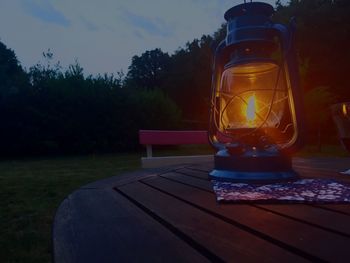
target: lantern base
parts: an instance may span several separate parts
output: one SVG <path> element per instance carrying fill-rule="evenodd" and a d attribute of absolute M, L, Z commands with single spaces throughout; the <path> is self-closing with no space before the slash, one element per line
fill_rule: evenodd
<path fill-rule="evenodd" d="M 277 150 L 268 151 L 264 150 L 256 151 L 258 150 L 249 150 L 240 155 L 231 155 L 227 149 L 222 149 L 214 156 L 214 170 L 209 173 L 210 179 L 225 181 L 242 182 L 254 182 L 258 183 L 260 182 L 265 183 L 269 181 L 273 182 L 277 181 L 294 180 L 298 178 L 298 174 L 292 169 L 292 164 L 291 159 Z"/>

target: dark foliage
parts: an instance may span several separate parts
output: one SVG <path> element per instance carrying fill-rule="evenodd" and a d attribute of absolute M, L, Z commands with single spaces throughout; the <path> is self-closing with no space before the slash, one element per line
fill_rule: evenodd
<path fill-rule="evenodd" d="M 165 90 L 169 95 L 180 107 L 183 113 L 183 126 L 187 127 L 207 129 L 208 115 L 211 80 L 211 61 L 212 57 L 211 44 L 213 40 L 211 36 L 204 36 L 199 40 L 195 40 L 189 43 L 187 43 L 185 49 L 180 49 L 173 55 L 167 80 L 165 84 Z"/>
<path fill-rule="evenodd" d="M 319 86 L 329 86 L 334 92 L 342 97 L 341 100 L 345 99 L 350 101 L 350 93 L 346 89 L 348 81 L 347 73 L 348 69 L 348 62 L 350 59 L 350 52 L 347 50 L 350 45 L 350 1 L 342 0 L 292 0 L 288 6 L 283 6 L 279 5 L 276 19 L 286 22 L 292 16 L 297 17 L 298 27 L 298 34 L 297 43 L 301 62 L 308 61 L 308 71 L 305 77 L 305 89 L 309 90 Z"/>
<path fill-rule="evenodd" d="M 336 135 L 330 114 L 329 107 L 331 103 L 345 101 L 350 101 L 350 92 L 348 88 L 348 65 L 350 58 L 350 52 L 347 50 L 350 45 L 350 1 L 342 0 L 291 0 L 289 4 L 284 6 L 278 2 L 277 12 L 275 16 L 276 20 L 287 23 L 290 17 L 295 16 L 297 19 L 297 44 L 301 68 L 303 86 L 305 93 L 305 105 L 308 122 L 308 139 L 311 143 L 316 141 L 333 142 L 336 140 Z"/>
<path fill-rule="evenodd" d="M 159 90 L 149 91 L 138 91 L 122 88 L 120 79 L 110 75 L 84 77 L 82 68 L 78 63 L 71 65 L 67 71 L 63 72 L 58 64 L 51 65 L 52 53 L 48 52 L 43 55 L 48 61 L 46 66 L 39 64 L 31 67 L 28 73 L 23 72 L 13 52 L 2 45 L 1 56 L 2 82 L 0 88 L 1 93 L 0 110 L 2 123 L 0 141 L 0 155 L 4 156 L 38 154 L 54 154 L 103 152 L 132 150 L 138 147 L 138 130 L 144 128 L 156 128 L 163 129 L 176 128 L 180 115 L 177 106 Z"/>
<path fill-rule="evenodd" d="M 166 74 L 169 68 L 170 58 L 168 54 L 163 52 L 159 49 L 155 49 L 150 51 L 147 51 L 140 56 L 133 56 L 132 60 L 126 80 L 126 86 L 133 88 L 141 88 L 145 89 L 150 90 L 157 88 L 162 88 L 166 77 Z"/>

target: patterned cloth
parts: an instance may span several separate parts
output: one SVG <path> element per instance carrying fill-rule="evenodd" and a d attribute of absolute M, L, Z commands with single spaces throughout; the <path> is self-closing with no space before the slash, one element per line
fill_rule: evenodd
<path fill-rule="evenodd" d="M 270 184 L 253 184 L 241 183 L 225 182 L 212 180 L 214 192 L 215 192 L 218 202 L 258 202 L 281 203 L 287 202 L 290 203 L 350 203 L 350 184 L 339 182 L 334 180 L 320 179 L 301 179 L 296 181 Z"/>

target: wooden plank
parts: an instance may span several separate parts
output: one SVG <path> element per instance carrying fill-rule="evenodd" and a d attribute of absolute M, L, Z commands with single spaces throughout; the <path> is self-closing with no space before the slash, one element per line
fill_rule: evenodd
<path fill-rule="evenodd" d="M 305 261 L 304 259 L 280 247 L 274 245 L 260 238 L 233 225 L 223 221 L 194 207 L 158 191 L 141 183 L 135 183 L 123 186 L 118 189 L 136 201 L 149 209 L 194 240 L 201 244 L 224 261 L 247 262 L 296 262 Z"/>
<path fill-rule="evenodd" d="M 350 165 L 350 161 L 346 158 L 312 158 L 308 159 L 304 158 L 294 158 L 293 161 L 293 168 L 302 175 L 307 177 L 316 178 L 322 178 L 333 179 L 345 182 L 350 184 L 350 177 L 339 173 L 339 172 L 347 169 Z"/>
<path fill-rule="evenodd" d="M 174 156 L 152 157 L 143 157 L 141 158 L 142 166 L 143 168 L 147 168 L 164 167 L 172 165 L 181 165 L 206 162 L 213 161 L 213 155 L 192 155 L 188 156 Z"/>
<path fill-rule="evenodd" d="M 334 204 L 330 205 L 313 205 L 316 207 L 327 210 L 350 216 L 350 204 Z"/>
<path fill-rule="evenodd" d="M 346 236 L 350 238 L 350 225 L 349 223 L 350 219 L 349 215 L 340 214 L 336 214 L 332 211 L 319 208 L 316 206 L 304 205 L 300 204 L 290 205 L 281 204 L 275 205 L 270 204 L 266 205 L 255 205 L 256 207 L 264 209 L 267 211 L 271 212 L 309 224 L 318 227 L 326 229 L 329 231 L 333 231 L 338 234 Z M 330 205 L 331 207 L 335 205 Z"/>
<path fill-rule="evenodd" d="M 177 184 L 164 178 L 154 178 L 144 181 L 149 185 L 157 188 L 164 192 L 168 193 L 172 196 L 184 201 L 189 202 L 194 205 L 239 223 L 282 242 L 297 249 L 297 254 L 301 251 L 306 253 L 328 261 L 339 261 L 350 256 L 350 252 L 348 248 L 350 244 L 350 239 L 340 235 L 314 227 L 310 225 L 283 217 L 266 211 L 260 210 L 255 207 L 247 205 L 220 205 L 216 203 L 214 194 L 191 187 L 187 185 Z M 332 223 L 332 217 L 327 219 Z"/>
<path fill-rule="evenodd" d="M 191 176 L 187 176 L 184 174 L 179 174 L 175 171 L 176 172 L 170 172 L 162 174 L 161 177 L 167 178 L 174 181 L 178 182 L 202 189 L 209 192 L 213 192 L 212 186 L 210 182 L 211 181 L 199 181 L 195 178 Z M 350 215 L 350 204 L 335 204 L 325 205 L 321 204 L 323 205 L 314 205 L 315 207 L 322 208 L 325 210 L 329 210 L 337 212 L 337 211 L 341 214 Z"/>
<path fill-rule="evenodd" d="M 205 180 L 209 180 L 208 172 L 206 171 L 194 170 L 186 167 L 184 168 L 178 169 L 175 171 L 173 172 L 180 173 L 186 175 L 191 176 Z"/>
<path fill-rule="evenodd" d="M 346 170 L 350 165 L 349 158 L 308 158 L 310 159 L 302 158 L 294 158 L 293 163 L 296 170 L 303 176 L 314 178 L 318 178 L 333 179 L 345 182 L 350 184 L 350 177 L 339 173 L 339 171 Z M 316 205 L 314 206 L 329 211 L 338 212 L 341 214 L 350 215 L 350 204 L 332 204 L 328 205 Z"/>
<path fill-rule="evenodd" d="M 331 179 L 336 180 L 350 184 L 350 177 L 348 176 L 343 175 L 339 173 L 332 171 L 319 170 L 314 168 L 301 167 L 295 166 L 294 169 L 297 173 L 298 172 L 301 177 L 306 178 L 310 178 L 327 179 Z"/>
<path fill-rule="evenodd" d="M 90 190 L 79 190 L 75 192 L 63 201 L 55 217 L 53 229 L 54 258 L 56 263 L 63 262 L 142 262 L 146 260 L 150 262 L 207 262 L 207 259 L 163 226 L 126 199 L 111 189 L 107 190 Z"/>
<path fill-rule="evenodd" d="M 338 204 L 307 206 L 299 204 L 297 205 L 280 205 L 273 205 L 259 206 L 260 208 L 271 209 L 271 212 L 275 212 L 283 214 L 287 217 L 292 217 L 306 222 L 312 224 L 342 233 L 346 234 L 350 234 L 350 226 L 348 223 L 349 218 L 346 216 L 350 214 L 350 204 L 342 205 Z M 188 169 L 188 167 L 174 171 L 177 173 L 167 173 L 161 176 L 174 180 L 180 181 L 184 183 L 198 187 L 208 191 L 212 191 L 212 186 L 208 183 L 199 182 L 193 179 L 183 176 L 187 174 L 193 177 L 196 177 L 195 173 L 197 173 L 199 177 L 203 178 L 203 172 Z M 329 216 L 334 216 L 332 224 L 329 224 Z M 331 215 L 332 211 L 336 211 L 340 212 L 339 215 Z M 303 171 L 302 177 L 309 175 L 309 172 Z M 327 172 L 326 176 L 322 177 L 329 179 L 330 177 L 330 172 Z M 313 176 L 317 177 L 317 171 L 311 170 L 315 173 Z M 181 175 L 177 175 L 178 172 L 181 172 Z"/>
<path fill-rule="evenodd" d="M 293 158 L 293 165 L 320 170 L 336 172 L 342 171 L 350 168 L 350 164 L 349 158 L 331 157 L 319 157 L 317 158 Z"/>
<path fill-rule="evenodd" d="M 81 187 L 80 189 L 106 189 L 106 188 L 110 189 L 114 187 L 115 186 L 126 184 L 145 177 L 154 176 L 158 174 L 173 170 L 175 168 L 173 167 L 164 167 L 162 168 L 145 169 L 141 170 L 127 172 L 123 174 L 118 175 L 92 182 Z"/>
<path fill-rule="evenodd" d="M 211 162 L 203 164 L 198 165 L 200 164 L 196 164 L 188 166 L 186 167 L 190 169 L 197 170 L 207 172 L 211 172 L 209 171 L 213 170 L 214 164 L 214 162 Z"/>
<path fill-rule="evenodd" d="M 211 192 L 213 192 L 211 181 L 207 180 L 203 180 L 190 176 L 175 172 L 167 172 L 169 173 L 165 173 L 160 176 L 166 178 L 170 180 L 174 180 L 177 182 L 181 182 L 185 184 L 190 184 L 188 185 L 194 186 L 201 189 Z"/>
<path fill-rule="evenodd" d="M 350 177 L 341 174 L 336 171 L 344 170 L 348 165 L 346 158 L 319 158 L 309 159 L 299 158 L 294 161 L 294 167 L 297 172 L 303 177 L 314 178 L 333 179 L 350 184 Z M 312 205 L 315 207 L 333 212 L 337 212 L 344 215 L 350 215 L 350 204 L 327 204 L 323 205 Z"/>

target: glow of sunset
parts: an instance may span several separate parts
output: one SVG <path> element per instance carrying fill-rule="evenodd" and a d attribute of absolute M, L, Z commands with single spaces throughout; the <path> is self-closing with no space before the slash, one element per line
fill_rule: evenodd
<path fill-rule="evenodd" d="M 250 123 L 255 121 L 256 117 L 256 100 L 255 95 L 253 95 L 249 97 L 247 102 L 246 115 L 247 121 Z"/>

